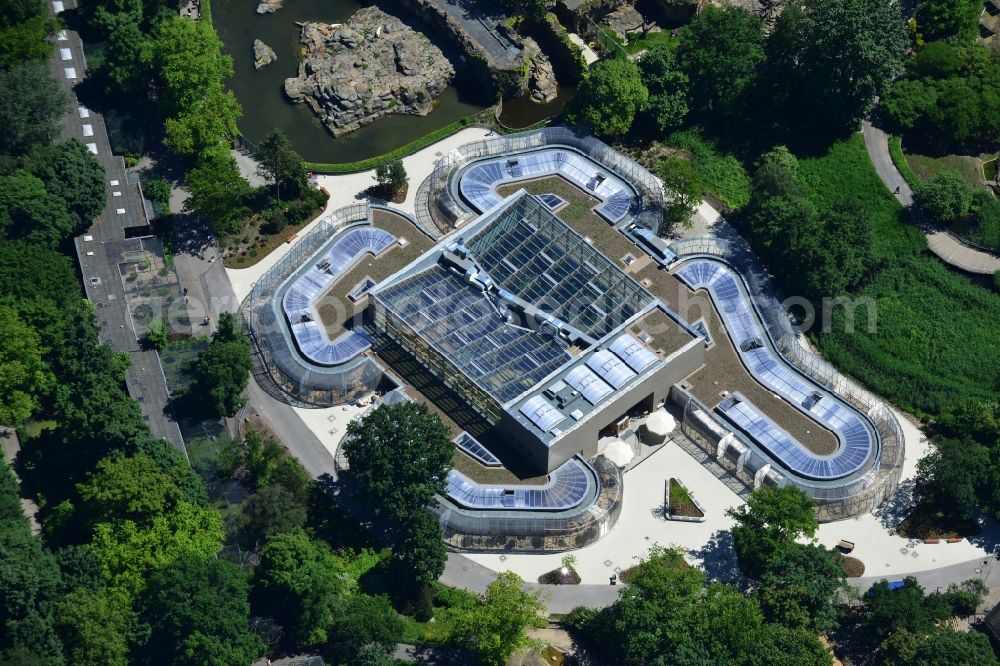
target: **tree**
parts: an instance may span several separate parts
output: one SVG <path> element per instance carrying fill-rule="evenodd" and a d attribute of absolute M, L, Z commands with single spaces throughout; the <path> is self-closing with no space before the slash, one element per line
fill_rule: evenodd
<path fill-rule="evenodd" d="M 58 121 L 67 109 L 68 97 L 50 75 L 48 65 L 38 62 L 24 62 L 0 72 L 0 126 L 5 130 L 0 136 L 0 154 L 11 155 L 24 155 L 34 147 L 48 144 L 58 133 Z"/>
<path fill-rule="evenodd" d="M 52 612 L 59 597 L 60 575 L 54 559 L 30 532 L 26 518 L 21 514 L 0 522 L 0 598 L 3 602 L 0 606 L 0 651 L 15 648 L 22 648 L 45 659 L 45 664 L 62 665 L 63 659 L 61 647 L 52 625 Z M 3 464 L 0 474 L 11 476 L 9 468 Z"/>
<path fill-rule="evenodd" d="M 88 227 L 105 207 L 106 199 L 105 170 L 84 145 L 75 139 L 71 140 L 42 148 L 32 153 L 25 163 L 27 170 L 43 181 L 48 192 L 62 199 L 67 209 L 78 217 L 77 229 Z"/>
<path fill-rule="evenodd" d="M 243 439 L 233 440 L 223 452 L 222 464 L 232 476 L 255 487 L 263 487 L 269 484 L 272 476 L 285 456 L 284 450 L 280 443 L 272 437 L 266 436 L 252 427 L 248 427 Z"/>
<path fill-rule="evenodd" d="M 54 32 L 56 23 L 48 14 L 45 4 L 40 0 L 6 0 L 0 7 L 0 69 L 7 69 L 26 61 L 45 61 L 51 53 L 52 45 L 45 38 Z"/>
<path fill-rule="evenodd" d="M 220 317 L 219 328 L 208 346 L 199 357 L 196 363 L 193 383 L 190 391 L 211 413 L 221 416 L 233 416 L 244 404 L 243 393 L 249 381 L 249 373 L 252 367 L 249 344 L 232 313 L 224 313 Z"/>
<path fill-rule="evenodd" d="M 391 653 L 386 651 L 383 646 L 376 643 L 368 643 L 360 647 L 352 663 L 352 666 L 396 666 L 397 662 L 393 657 Z"/>
<path fill-rule="evenodd" d="M 975 630 L 962 631 L 946 626 L 940 626 L 927 633 L 915 634 L 903 629 L 895 633 L 880 646 L 878 653 L 880 663 L 886 666 L 939 666 L 944 663 L 966 666 L 996 666 L 998 662 L 990 643 L 985 634 Z"/>
<path fill-rule="evenodd" d="M 538 594 L 525 592 L 522 588 L 523 580 L 514 572 L 506 571 L 498 574 L 475 605 L 468 608 L 453 609 L 453 634 L 466 642 L 475 654 L 479 662 L 491 666 L 503 666 L 511 655 L 534 644 L 525 633 L 525 629 L 545 627 L 545 607 Z"/>
<path fill-rule="evenodd" d="M 294 198 L 298 196 L 306 184 L 306 174 L 302 159 L 293 148 L 289 140 L 280 130 L 274 129 L 258 144 L 255 156 L 258 161 L 258 173 L 272 182 L 276 185 L 279 200 L 283 189 L 287 198 Z"/>
<path fill-rule="evenodd" d="M 403 623 L 387 597 L 361 594 L 349 597 L 335 624 L 332 642 L 338 654 L 346 658 L 347 663 L 354 663 L 364 646 L 376 644 L 386 653 L 391 652 L 403 631 Z"/>
<path fill-rule="evenodd" d="M 196 166 L 187 173 L 186 182 L 190 195 L 185 203 L 185 209 L 201 218 L 218 235 L 237 233 L 241 230 L 250 212 L 244 202 L 253 189 L 241 175 L 237 164 L 229 152 L 225 150 L 214 150 L 205 154 Z"/>
<path fill-rule="evenodd" d="M 64 201 L 47 190 L 45 183 L 26 171 L 19 169 L 9 175 L 0 177 L 0 233 L 11 239 L 22 239 L 52 250 L 72 236 L 79 225 L 79 219 L 68 210 Z"/>
<path fill-rule="evenodd" d="M 764 30 L 761 20 L 741 7 L 729 6 L 721 9 L 707 5 L 697 20 L 681 29 L 677 50 L 677 63 L 690 82 L 688 98 L 692 111 L 702 118 L 719 121 L 736 119 L 743 115 L 749 93 L 755 85 L 758 68 L 764 59 Z"/>
<path fill-rule="evenodd" d="M 990 481 L 990 454 L 986 447 L 967 437 L 962 439 L 937 438 L 931 451 L 917 462 L 918 473 L 914 490 L 917 497 L 949 516 L 966 518 L 970 516 L 978 505 L 978 497 L 985 492 Z"/>
<path fill-rule="evenodd" d="M 763 486 L 750 494 L 747 504 L 728 510 L 726 514 L 735 519 L 736 524 L 732 529 L 734 544 L 742 570 L 751 577 L 760 578 L 774 558 L 785 551 L 801 537 L 813 538 L 818 528 L 815 512 L 816 502 L 794 486 L 775 487 Z"/>
<path fill-rule="evenodd" d="M 900 629 L 919 634 L 930 632 L 938 622 L 947 619 L 950 615 L 950 609 L 945 598 L 941 594 L 924 595 L 924 590 L 913 577 L 906 577 L 903 586 L 893 589 L 889 588 L 887 581 L 883 580 L 875 584 L 864 597 L 865 609 L 863 628 L 876 644 Z"/>
<path fill-rule="evenodd" d="M 436 517 L 426 511 L 418 511 L 405 524 L 401 535 L 393 551 L 396 560 L 407 576 L 419 585 L 428 586 L 435 582 L 443 573 L 447 556 L 443 542 L 443 535 L 441 527 Z"/>
<path fill-rule="evenodd" d="M 237 121 L 243 111 L 231 90 L 214 89 L 208 91 L 187 108 L 165 121 L 165 143 L 172 151 L 184 157 L 199 157 L 210 151 L 228 147 L 231 139 L 239 134 Z M 193 21 L 187 23 L 199 23 Z"/>
<path fill-rule="evenodd" d="M 915 201 L 924 213 L 934 222 L 947 225 L 958 220 L 967 213 L 972 202 L 972 191 L 965 181 L 961 174 L 956 171 L 943 171 L 921 184 L 914 194 Z"/>
<path fill-rule="evenodd" d="M 443 492 L 447 474 L 450 469 L 454 448 L 447 429 L 438 417 L 428 411 L 426 406 L 418 403 L 407 403 L 400 405 L 382 405 L 361 420 L 351 422 L 347 429 L 347 438 L 343 446 L 350 465 L 351 474 L 361 482 L 369 496 L 379 500 L 372 505 L 376 511 L 401 521 L 424 509 L 436 493 Z"/>
<path fill-rule="evenodd" d="M 248 508 L 242 532 L 243 541 L 253 549 L 274 535 L 292 531 L 305 525 L 307 514 L 307 505 L 284 488 L 278 485 L 271 485 L 260 488 L 250 495 Z"/>
<path fill-rule="evenodd" d="M 793 629 L 800 628 L 819 632 L 830 631 L 838 626 L 837 610 L 834 605 L 848 588 L 845 573 L 830 550 L 815 544 L 801 544 L 795 543 L 782 556 L 771 560 L 761 578 L 760 602 L 766 618 Z"/>
<path fill-rule="evenodd" d="M 13 308 L 0 305 L 0 424 L 19 427 L 25 424 L 38 408 L 40 395 L 50 386 L 53 379 L 42 360 L 43 351 L 38 334 L 20 318 Z"/>
<path fill-rule="evenodd" d="M 181 493 L 169 475 L 161 469 L 153 459 L 143 454 L 131 456 L 112 455 L 101 460 L 87 482 L 78 486 L 78 491 L 82 501 L 83 512 L 91 524 L 108 523 L 120 520 L 128 520 L 143 526 L 171 511 L 181 499 Z"/>
<path fill-rule="evenodd" d="M 702 188 L 700 174 L 696 166 L 689 160 L 678 158 L 666 158 L 657 165 L 656 173 L 663 182 L 668 202 L 666 211 L 664 215 L 666 221 L 671 225 L 680 224 L 689 229 L 692 225 L 691 218 L 700 202 Z"/>
<path fill-rule="evenodd" d="M 408 177 L 404 166 L 401 159 L 394 159 L 376 166 L 375 171 L 375 178 L 377 186 L 388 195 L 387 198 L 394 199 L 404 192 L 408 183 Z"/>
<path fill-rule="evenodd" d="M 661 133 L 680 126 L 688 112 L 687 92 L 689 84 L 688 78 L 678 66 L 673 51 L 669 46 L 658 44 L 646 51 L 638 61 L 641 79 L 648 92 L 648 99 L 641 110 L 654 120 Z"/>
<path fill-rule="evenodd" d="M 103 34 L 107 35 L 107 46 L 103 63 L 99 73 L 103 81 L 105 90 L 110 96 L 127 100 L 131 95 L 143 96 L 143 86 L 147 86 L 151 73 L 142 55 L 147 47 L 147 38 L 134 16 L 126 12 L 108 13 L 104 25 Z"/>
<path fill-rule="evenodd" d="M 903 53 L 907 40 L 898 4 L 889 0 L 807 0 L 802 7 L 788 5 L 781 15 L 769 40 L 769 66 L 778 97 L 789 102 L 783 113 L 790 124 L 814 128 L 833 128 L 854 131 L 864 115 L 872 109 L 877 98 L 888 90 L 892 81 L 902 71 Z"/>
<path fill-rule="evenodd" d="M 336 618 L 336 610 L 345 596 L 352 591 L 352 582 L 347 575 L 343 562 L 333 554 L 325 543 L 312 540 L 302 529 L 273 536 L 260 551 L 261 562 L 255 577 L 255 596 L 289 632 L 298 646 L 313 646 L 325 643 Z"/>
<path fill-rule="evenodd" d="M 141 603 L 140 618 L 151 629 L 148 641 L 142 646 L 143 662 L 149 664 L 228 666 L 251 663 L 261 654 L 263 647 L 261 639 L 249 631 L 250 607 L 248 581 L 241 569 L 228 561 L 212 557 L 186 556 L 178 559 L 153 574 Z"/>
<path fill-rule="evenodd" d="M 629 131 L 637 112 L 647 103 L 648 92 L 643 84 L 639 69 L 633 61 L 625 59 L 602 60 L 595 64 L 579 86 L 569 114 L 571 121 L 589 126 L 596 135 L 615 137 L 623 135 Z"/>
<path fill-rule="evenodd" d="M 975 0 L 920 0 L 917 4 L 916 18 L 918 31 L 928 40 L 942 40 L 951 37 L 957 37 L 964 41 L 972 41 L 977 35 L 979 14 L 982 8 L 981 4 Z"/>
<path fill-rule="evenodd" d="M 222 545 L 224 536 L 220 516 L 214 509 L 201 507 L 181 500 L 170 512 L 152 519 L 147 527 L 130 520 L 102 523 L 95 525 L 92 544 L 99 555 L 103 571 L 110 581 L 112 589 L 131 600 L 137 597 L 144 589 L 151 573 L 184 556 L 213 557 Z"/>
<path fill-rule="evenodd" d="M 75 666 L 126 666 L 130 663 L 128 652 L 130 610 L 120 599 L 104 590 L 82 588 L 69 593 L 59 602 L 55 614 L 55 627 L 64 645 L 69 662 Z"/>
<path fill-rule="evenodd" d="M 147 329 L 145 336 L 146 343 L 154 349 L 161 350 L 165 348 L 169 343 L 169 338 L 166 326 L 161 321 L 154 321 Z"/>

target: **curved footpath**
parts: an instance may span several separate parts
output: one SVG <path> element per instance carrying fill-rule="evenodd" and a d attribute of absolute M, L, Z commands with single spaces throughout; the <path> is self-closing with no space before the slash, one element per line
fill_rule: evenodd
<path fill-rule="evenodd" d="M 943 261 L 948 264 L 967 272 L 978 274 L 993 274 L 1000 270 L 1000 258 L 964 244 L 944 230 L 929 228 L 921 229 L 927 239 L 929 249 Z M 866 120 L 861 127 L 866 147 L 871 161 L 881 180 L 903 206 L 908 208 L 913 202 L 913 192 L 892 161 L 889 150 L 887 134 Z"/>

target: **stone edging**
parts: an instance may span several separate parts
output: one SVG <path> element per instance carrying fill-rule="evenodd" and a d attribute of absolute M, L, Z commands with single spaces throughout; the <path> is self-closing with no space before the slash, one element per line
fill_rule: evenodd
<path fill-rule="evenodd" d="M 707 516 L 707 512 L 701 504 L 687 488 L 675 477 L 669 477 L 665 480 L 664 499 L 664 515 L 667 520 L 685 522 L 690 522 L 701 523 L 706 521 Z M 671 481 L 676 483 L 687 492 L 692 502 L 698 509 L 702 513 L 702 517 L 680 516 L 676 516 L 670 513 L 669 508 L 669 489 Z"/>

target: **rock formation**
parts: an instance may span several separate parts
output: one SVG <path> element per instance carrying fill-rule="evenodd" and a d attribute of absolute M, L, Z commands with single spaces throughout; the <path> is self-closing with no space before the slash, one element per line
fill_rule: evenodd
<path fill-rule="evenodd" d="M 306 102 L 335 136 L 343 135 L 390 113 L 425 115 L 431 110 L 435 99 L 447 86 L 454 75 L 454 68 L 441 51 L 423 35 L 375 7 L 367 7 L 354 14 L 347 23 L 335 25 L 308 23 L 302 24 L 300 42 L 305 46 L 297 77 L 284 80 L 285 94 L 294 102 Z"/>
<path fill-rule="evenodd" d="M 259 69 L 275 61 L 277 57 L 273 49 L 260 40 L 255 38 L 253 45 L 254 61 L 255 69 Z"/>
<path fill-rule="evenodd" d="M 532 60 L 528 75 L 528 89 L 531 101 L 542 104 L 550 102 L 556 98 L 558 91 L 557 81 L 549 58 L 539 51 Z"/>
<path fill-rule="evenodd" d="M 625 40 L 628 33 L 642 31 L 644 24 L 644 20 L 640 13 L 631 5 L 624 5 L 605 16 L 604 21 L 620 39 Z"/>
<path fill-rule="evenodd" d="M 283 0 L 262 0 L 258 5 L 256 11 L 259 14 L 274 13 L 283 6 Z"/>

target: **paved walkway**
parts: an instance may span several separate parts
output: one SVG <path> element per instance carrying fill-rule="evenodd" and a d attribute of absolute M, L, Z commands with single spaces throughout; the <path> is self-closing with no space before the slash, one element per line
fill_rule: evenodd
<path fill-rule="evenodd" d="M 922 229 L 927 239 L 929 249 L 943 261 L 948 264 L 967 272 L 979 274 L 992 274 L 1000 270 L 1000 257 L 976 249 L 964 244 L 944 230 L 926 227 Z M 908 207 L 913 204 L 913 192 L 892 161 L 889 151 L 888 136 L 884 131 L 865 121 L 862 127 L 865 144 L 873 165 L 881 180 L 903 206 Z"/>

